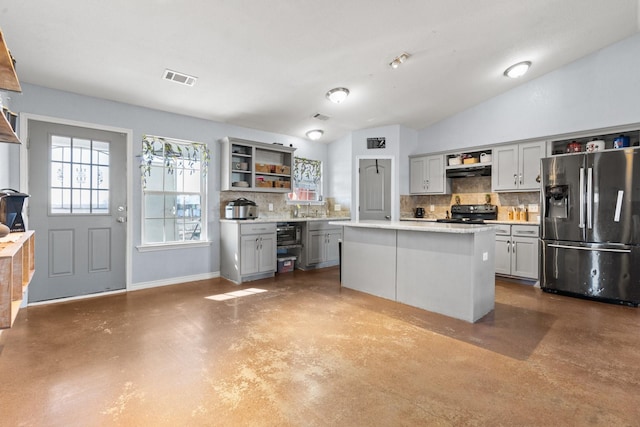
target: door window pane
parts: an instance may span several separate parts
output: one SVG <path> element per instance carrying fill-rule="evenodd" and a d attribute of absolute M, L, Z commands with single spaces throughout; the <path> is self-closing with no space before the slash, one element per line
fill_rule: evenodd
<path fill-rule="evenodd" d="M 50 155 L 50 214 L 109 214 L 109 142 L 99 141 L 55 135 L 51 135 Z"/>

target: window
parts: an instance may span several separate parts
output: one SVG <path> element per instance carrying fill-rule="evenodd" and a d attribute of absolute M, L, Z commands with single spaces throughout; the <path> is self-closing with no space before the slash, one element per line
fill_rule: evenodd
<path fill-rule="evenodd" d="M 109 214 L 109 142 L 56 135 L 52 135 L 50 150 L 50 196 L 49 213 L 54 214 Z"/>
<path fill-rule="evenodd" d="M 143 214 L 142 241 L 143 245 L 151 245 L 206 240 L 206 180 L 209 158 L 209 151 L 205 144 L 153 136 L 145 136 L 142 141 L 143 149 L 141 169 L 143 198 Z"/>
<path fill-rule="evenodd" d="M 293 192 L 290 196 L 290 200 L 307 201 L 322 201 L 322 162 L 318 160 L 313 160 L 295 157 L 294 160 L 294 167 L 293 180 L 294 178 Z"/>

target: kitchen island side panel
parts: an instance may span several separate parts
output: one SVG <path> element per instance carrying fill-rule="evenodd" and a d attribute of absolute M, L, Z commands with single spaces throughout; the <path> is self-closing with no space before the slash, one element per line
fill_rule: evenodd
<path fill-rule="evenodd" d="M 397 301 L 430 311 L 473 322 L 490 312 L 494 307 L 495 292 L 494 285 L 493 232 L 482 232 L 471 234 L 458 234 L 398 231 Z"/>
<path fill-rule="evenodd" d="M 344 227 L 343 235 L 342 262 L 342 286 L 392 300 L 396 300 L 396 230 Z"/>

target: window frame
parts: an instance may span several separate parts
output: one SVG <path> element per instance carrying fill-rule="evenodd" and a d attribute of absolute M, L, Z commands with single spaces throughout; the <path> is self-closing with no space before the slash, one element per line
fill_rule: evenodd
<path fill-rule="evenodd" d="M 142 141 L 142 150 L 140 167 L 141 171 L 141 226 L 140 245 L 136 248 L 141 252 L 186 247 L 209 246 L 210 242 L 208 238 L 208 170 L 210 159 L 210 152 L 208 146 L 204 143 L 150 135 L 144 135 Z M 146 203 L 148 196 L 154 196 L 173 197 L 177 199 L 181 196 L 200 196 L 200 238 L 196 240 L 166 240 L 166 223 L 163 227 L 163 242 L 145 242 L 147 216 Z M 187 165 L 194 148 L 198 151 L 200 166 L 194 173 L 199 173 L 200 188 L 199 192 L 180 190 L 169 190 L 165 188 L 167 174 L 181 174 L 191 170 Z M 152 169 L 158 169 L 158 165 L 162 165 L 163 176 L 161 189 L 148 189 L 146 180 Z M 160 157 L 153 147 L 153 143 L 162 144 L 162 154 Z M 172 151 L 173 156 L 166 156 L 166 151 L 167 144 L 177 150 Z M 186 162 L 181 165 L 173 162 Z M 176 214 L 175 219 L 181 218 Z M 170 217 L 164 216 L 164 220 Z"/>
<path fill-rule="evenodd" d="M 294 205 L 324 205 L 325 201 L 324 202 L 323 188 L 324 162 L 321 160 L 308 159 L 294 156 L 292 176 L 292 191 L 288 196 L 287 204 Z M 296 183 L 300 182 L 296 179 L 298 165 L 302 163 L 317 163 L 319 171 L 319 178 L 316 184 L 316 198 L 312 200 L 303 200 L 297 198 L 298 194 L 297 191 L 298 187 Z M 291 195 L 296 195 L 295 199 L 291 198 Z"/>

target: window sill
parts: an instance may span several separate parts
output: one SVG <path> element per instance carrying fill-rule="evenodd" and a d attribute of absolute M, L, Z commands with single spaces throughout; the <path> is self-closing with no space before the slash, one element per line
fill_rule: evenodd
<path fill-rule="evenodd" d="M 188 248 L 203 247 L 210 246 L 211 242 L 209 241 L 186 241 L 184 242 L 177 242 L 154 244 L 149 244 L 137 246 L 136 247 L 139 252 L 147 252 Z"/>

